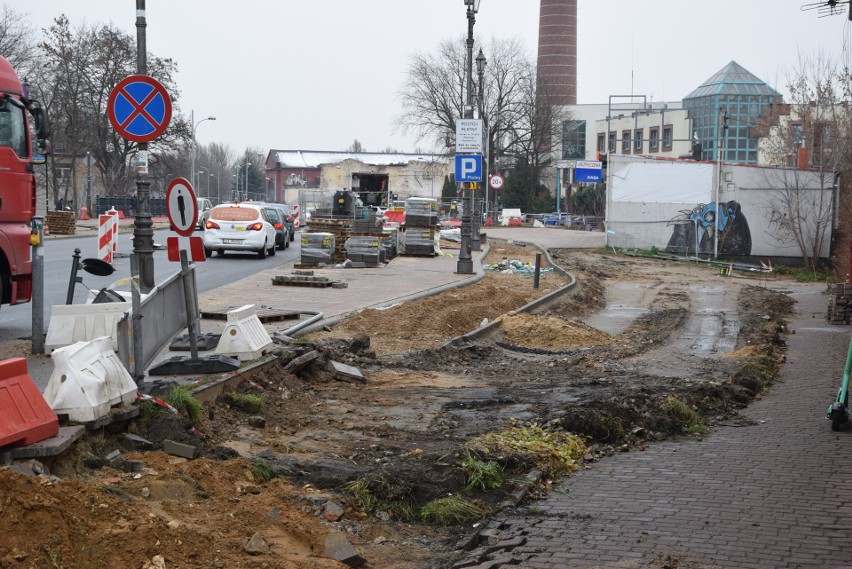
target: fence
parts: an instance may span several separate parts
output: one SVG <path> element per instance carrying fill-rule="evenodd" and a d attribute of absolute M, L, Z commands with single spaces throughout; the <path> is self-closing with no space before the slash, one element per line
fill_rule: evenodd
<path fill-rule="evenodd" d="M 95 206 L 96 210 L 95 215 L 103 214 L 114 207 L 115 209 L 124 213 L 125 217 L 135 217 L 137 209 L 137 202 L 135 197 L 124 196 L 120 197 L 113 196 L 109 197 L 97 197 Z M 166 200 L 162 198 L 150 198 L 150 216 L 157 217 L 166 216 Z"/>

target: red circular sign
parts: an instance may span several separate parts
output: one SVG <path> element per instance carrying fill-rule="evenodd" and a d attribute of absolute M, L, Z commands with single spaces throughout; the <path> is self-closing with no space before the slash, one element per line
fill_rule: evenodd
<path fill-rule="evenodd" d="M 132 75 L 121 80 L 113 89 L 110 94 L 107 111 L 110 122 L 117 133 L 125 139 L 139 143 L 152 141 L 164 133 L 170 123 L 172 108 L 170 96 L 161 83 L 151 77 L 143 75 Z"/>
<path fill-rule="evenodd" d="M 177 178 L 169 184 L 166 195 L 166 209 L 170 224 L 174 231 L 185 238 L 191 236 L 198 218 L 198 207 L 195 193 L 188 181 L 183 178 Z"/>
<path fill-rule="evenodd" d="M 504 179 L 500 174 L 495 174 L 490 177 L 489 184 L 491 188 L 495 190 L 499 190 L 503 187 L 504 183 Z"/>

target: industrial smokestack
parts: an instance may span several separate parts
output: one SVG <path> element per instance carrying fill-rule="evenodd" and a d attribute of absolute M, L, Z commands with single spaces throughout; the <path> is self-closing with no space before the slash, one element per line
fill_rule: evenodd
<path fill-rule="evenodd" d="M 577 0 L 540 0 L 540 16 L 537 69 L 538 87 L 541 94 L 545 94 L 552 103 L 558 105 L 576 105 L 577 90 Z"/>

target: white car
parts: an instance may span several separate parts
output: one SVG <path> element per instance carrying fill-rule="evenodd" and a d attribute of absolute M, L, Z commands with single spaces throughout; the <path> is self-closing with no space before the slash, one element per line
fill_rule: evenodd
<path fill-rule="evenodd" d="M 213 208 L 205 224 L 205 231 L 202 239 L 206 255 L 211 256 L 214 250 L 223 256 L 226 250 L 256 252 L 261 259 L 276 254 L 276 231 L 272 223 L 268 219 L 262 206 L 254 204 L 242 204 L 236 203 L 219 205 Z"/>

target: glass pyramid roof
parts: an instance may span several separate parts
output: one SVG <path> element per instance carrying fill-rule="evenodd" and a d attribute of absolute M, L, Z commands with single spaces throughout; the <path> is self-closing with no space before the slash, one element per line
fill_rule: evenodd
<path fill-rule="evenodd" d="M 717 95 L 749 95 L 782 96 L 778 92 L 747 70 L 734 61 L 732 61 L 707 80 L 700 86 L 684 98 L 684 100 Z"/>

